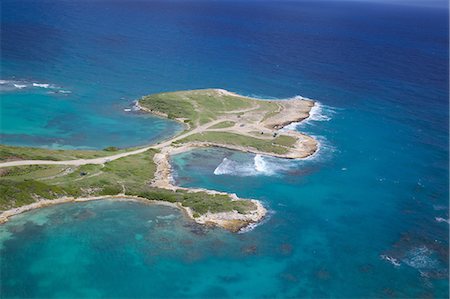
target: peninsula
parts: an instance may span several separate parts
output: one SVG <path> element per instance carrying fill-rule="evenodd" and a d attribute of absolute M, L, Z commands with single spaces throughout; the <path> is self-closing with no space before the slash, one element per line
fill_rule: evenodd
<path fill-rule="evenodd" d="M 246 97 L 220 89 L 206 89 L 163 93 L 146 96 L 137 101 L 136 105 L 140 110 L 181 122 L 185 126 L 185 130 L 176 136 L 160 143 L 136 149 L 119 150 L 113 147 L 100 151 L 55 150 L 6 146 L 0 145 L 0 211 L 0 222 L 7 221 L 8 217 L 28 210 L 57 203 L 108 198 L 135 200 L 145 202 L 170 204 L 183 210 L 188 217 L 201 224 L 219 226 L 232 231 L 238 231 L 249 224 L 258 222 L 268 213 L 259 201 L 251 199 L 242 199 L 233 194 L 198 188 L 185 188 L 174 185 L 171 175 L 170 156 L 181 152 L 200 147 L 220 147 L 252 153 L 291 159 L 304 158 L 314 153 L 317 149 L 317 142 L 311 137 L 295 131 L 281 129 L 294 122 L 298 122 L 308 117 L 314 102 L 303 98 L 284 100 L 263 100 Z"/>

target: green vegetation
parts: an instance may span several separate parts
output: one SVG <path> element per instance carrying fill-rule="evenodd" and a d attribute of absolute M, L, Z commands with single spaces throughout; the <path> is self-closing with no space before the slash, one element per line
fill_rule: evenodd
<path fill-rule="evenodd" d="M 28 180 L 20 181 L 5 179 L 0 179 L 0 205 L 2 209 L 7 209 L 24 205 L 30 204 L 34 202 L 36 198 L 54 199 L 67 194 L 61 187 L 47 184 L 39 181 L 33 180 Z"/>
<path fill-rule="evenodd" d="M 97 150 L 57 150 L 40 148 L 24 147 L 19 147 L 0 145 L 0 161 L 17 160 L 50 160 L 54 161 L 69 160 L 81 159 L 96 158 L 111 155 L 111 150 L 105 150 L 101 151 Z M 131 150 L 130 148 L 126 150 L 118 150 L 114 153 L 119 153 Z"/>
<path fill-rule="evenodd" d="M 143 190 L 130 194 L 153 200 L 161 200 L 174 203 L 177 202 L 181 203 L 184 207 L 188 207 L 192 209 L 194 215 L 199 215 L 209 212 L 217 213 L 218 212 L 225 212 L 235 210 L 240 213 L 244 213 L 255 208 L 254 204 L 250 201 L 246 200 L 233 200 L 227 195 L 221 195 L 219 194 L 215 195 L 204 192 L 199 192 L 191 193 L 181 190 L 175 192 L 163 189 L 147 188 Z"/>
<path fill-rule="evenodd" d="M 286 154 L 292 146 L 296 143 L 296 139 L 292 137 L 282 135 L 274 138 L 264 139 L 225 132 L 206 132 L 204 133 L 194 134 L 176 142 L 177 143 L 183 143 L 195 141 L 204 142 L 209 142 L 226 145 L 230 145 L 246 147 L 250 147 L 263 152 L 278 154 Z"/>
<path fill-rule="evenodd" d="M 274 143 L 281 146 L 291 147 L 295 146 L 295 145 L 297 141 L 298 140 L 293 137 L 285 135 L 276 135 L 278 136 L 274 138 Z"/>
<path fill-rule="evenodd" d="M 118 151 L 119 149 L 119 148 L 114 146 L 111 146 L 107 147 L 103 150 L 106 151 Z"/>
<path fill-rule="evenodd" d="M 219 94 L 216 90 L 193 90 L 191 91 L 184 91 L 163 93 L 145 96 L 139 101 L 140 105 L 153 111 L 166 114 L 170 119 L 181 118 L 186 118 L 192 127 L 206 123 L 215 120 L 219 115 L 233 111 L 252 108 L 255 104 L 255 100 L 249 98 L 243 97 Z"/>
<path fill-rule="evenodd" d="M 204 192 L 192 193 L 180 190 L 176 192 L 150 187 L 149 182 L 153 179 L 156 166 L 153 161 L 154 150 L 150 150 L 143 153 L 129 156 L 109 162 L 104 165 L 96 165 L 90 164 L 79 166 L 55 165 L 21 166 L 0 168 L 0 209 L 4 210 L 32 203 L 38 199 L 53 199 L 64 196 L 82 197 L 91 196 L 124 194 L 134 196 L 138 196 L 152 200 L 158 200 L 172 202 L 179 202 L 186 207 L 190 207 L 198 216 L 207 212 L 221 212 L 235 210 L 242 213 L 255 207 L 252 202 L 244 200 L 232 201 L 228 195 L 211 195 Z"/>
<path fill-rule="evenodd" d="M 233 127 L 236 123 L 232 121 L 225 121 L 218 123 L 208 128 L 209 129 L 219 129 Z"/>
<path fill-rule="evenodd" d="M 59 165 L 33 165 L 29 166 L 18 166 L 12 167 L 0 168 L 0 177 L 17 179 L 19 178 L 22 180 L 28 179 L 32 179 L 37 177 L 41 179 L 44 179 L 53 177 L 63 173 L 66 169 L 67 170 L 71 168 L 69 166 Z"/>
<path fill-rule="evenodd" d="M 174 144 L 180 144 L 193 141 L 208 142 L 226 146 L 246 147 L 270 154 L 287 155 L 296 147 L 297 137 L 273 130 L 273 124 L 269 125 L 264 121 L 283 111 L 284 107 L 280 101 L 273 101 L 259 100 L 232 94 L 222 90 L 208 89 L 204 90 L 197 90 L 162 93 L 143 97 L 140 101 L 140 105 L 152 111 L 166 114 L 170 118 L 175 118 L 189 123 L 191 129 L 210 122 L 215 121 L 216 123 L 209 127 L 205 126 L 200 132 L 178 140 Z"/>
<path fill-rule="evenodd" d="M 150 183 L 157 168 L 152 159 L 157 150 L 149 150 L 143 153 L 131 155 L 99 165 L 90 164 L 81 166 L 63 165 L 43 165 L 0 168 L 0 209 L 7 209 L 31 203 L 40 199 L 52 199 L 64 196 L 81 197 L 122 194 L 156 200 L 181 203 L 183 206 L 192 208 L 194 218 L 208 212 L 222 212 L 234 210 L 242 213 L 255 208 L 254 202 L 244 200 L 232 200 L 230 196 L 221 194 L 209 194 L 205 192 L 190 193 L 183 190 L 173 191 L 151 187 Z M 170 118 L 189 124 L 189 129 L 196 129 L 195 134 L 182 137 L 174 144 L 179 144 L 196 141 L 214 143 L 220 145 L 241 147 L 275 155 L 295 154 L 294 150 L 298 139 L 295 135 L 275 131 L 273 122 L 286 122 L 285 116 L 292 118 L 292 114 L 280 115 L 266 123 L 266 120 L 287 109 L 294 109 L 300 113 L 309 111 L 310 104 L 299 102 L 284 104 L 274 101 L 264 101 L 236 95 L 218 89 L 206 89 L 163 93 L 145 96 L 138 102 L 141 106 L 157 114 L 163 114 Z M 0 161 L 21 160 L 47 160 L 58 161 L 97 158 L 132 150 L 132 149 L 121 150 L 113 145 L 101 151 L 89 150 L 60 150 L 4 146 L 0 145 Z M 218 132 L 213 129 L 223 129 Z"/>

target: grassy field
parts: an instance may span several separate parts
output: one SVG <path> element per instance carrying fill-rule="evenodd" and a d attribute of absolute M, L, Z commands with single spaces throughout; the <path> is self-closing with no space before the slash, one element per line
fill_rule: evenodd
<path fill-rule="evenodd" d="M 172 202 L 179 202 L 184 206 L 192 208 L 194 215 L 198 216 L 207 212 L 222 212 L 234 210 L 243 213 L 248 210 L 254 209 L 254 204 L 246 200 L 232 201 L 228 195 L 211 195 L 204 192 L 194 193 L 188 193 L 184 191 L 175 192 L 151 187 L 149 183 L 153 178 L 156 167 L 153 161 L 154 150 L 150 150 L 143 153 L 126 157 L 101 165 L 65 166 L 67 165 L 22 166 L 2 168 L 0 174 L 0 209 L 4 210 L 32 203 L 39 199 L 53 199 L 64 196 L 82 197 L 104 195 L 116 195 L 123 192 L 127 195 L 138 196 L 152 200 L 158 200 Z"/>
<path fill-rule="evenodd" d="M 89 164 L 80 166 L 64 165 L 52 165 L 20 166 L 5 168 L 0 168 L 0 209 L 3 210 L 28 204 L 40 199 L 52 199 L 64 196 L 81 197 L 123 194 L 142 197 L 147 199 L 181 203 L 183 206 L 190 207 L 196 216 L 209 212 L 222 212 L 234 210 L 242 213 L 255 209 L 255 204 L 247 200 L 234 201 L 227 195 L 212 195 L 205 192 L 191 193 L 181 190 L 175 192 L 149 186 L 157 167 L 152 160 L 156 150 L 149 150 L 143 153 L 132 155 L 100 165 Z M 298 139 L 294 136 L 273 130 L 273 124 L 267 125 L 264 121 L 290 106 L 283 106 L 280 102 L 259 100 L 230 94 L 223 90 L 207 89 L 163 93 L 145 96 L 139 102 L 141 106 L 156 113 L 163 113 L 169 118 L 178 120 L 189 124 L 190 130 L 197 128 L 195 132 L 184 132 L 185 136 L 173 143 L 178 144 L 195 141 L 213 143 L 225 146 L 234 146 L 252 149 L 269 154 L 288 155 L 295 148 Z M 100 151 L 59 150 L 6 146 L 0 145 L 0 161 L 25 160 L 48 160 L 57 161 L 96 158 L 133 150 L 131 149 L 121 150 L 112 146 Z M 286 114 L 278 116 L 283 121 Z M 207 124 L 213 121 L 211 128 Z M 223 129 L 217 132 L 213 129 Z"/>
<path fill-rule="evenodd" d="M 209 129 L 219 129 L 233 127 L 236 123 L 232 121 L 225 121 L 218 123 L 208 128 Z"/>
<path fill-rule="evenodd" d="M 81 159 L 94 158 L 106 156 L 128 151 L 133 149 L 124 149 L 120 150 L 113 147 L 110 147 L 105 150 L 57 150 L 40 148 L 24 147 L 20 147 L 0 145 L 0 161 L 17 160 L 50 160 L 54 161 L 69 160 Z"/>
<path fill-rule="evenodd" d="M 281 132 L 276 132 L 270 128 L 265 127 L 264 121 L 283 110 L 280 101 L 261 100 L 228 94 L 220 90 L 209 89 L 205 90 L 197 90 L 162 93 L 143 97 L 140 101 L 141 105 L 148 109 L 166 114 L 171 118 L 180 118 L 184 121 L 189 122 L 191 129 L 215 120 L 213 125 L 196 134 L 191 135 L 175 142 L 175 145 L 193 141 L 208 142 L 224 145 L 247 147 L 269 154 L 285 155 L 295 148 L 298 139 L 294 136 L 289 136 Z M 221 131 L 213 131 L 221 128 Z"/>
<path fill-rule="evenodd" d="M 246 147 L 250 147 L 263 152 L 278 154 L 284 154 L 288 153 L 289 149 L 296 143 L 296 139 L 292 137 L 288 136 L 278 136 L 273 138 L 267 139 L 262 139 L 254 137 L 246 136 L 233 133 L 223 132 L 204 132 L 206 133 L 194 134 L 176 142 L 177 143 L 183 143 L 196 141 L 203 142 L 209 142 L 226 145 L 230 145 Z"/>
<path fill-rule="evenodd" d="M 216 90 L 193 90 L 191 91 L 184 91 L 163 93 L 145 96 L 139 101 L 140 105 L 148 109 L 166 114 L 170 119 L 181 118 L 186 118 L 190 125 L 194 127 L 217 119 L 217 116 L 232 111 L 237 111 L 252 108 L 257 101 L 249 98 L 218 94 Z"/>

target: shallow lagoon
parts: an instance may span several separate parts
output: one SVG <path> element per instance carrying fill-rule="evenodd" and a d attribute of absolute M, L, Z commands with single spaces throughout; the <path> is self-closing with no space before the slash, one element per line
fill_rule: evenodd
<path fill-rule="evenodd" d="M 76 204 L 63 204 L 32 211 L 15 217 L 1 227 L 2 259 L 1 267 L 2 279 L 2 298 L 17 297 L 52 298 L 71 297 L 160 297 L 163 293 L 167 297 L 187 296 L 193 290 L 188 281 L 196 278 L 186 273 L 194 263 L 203 268 L 211 257 L 224 254 L 228 246 L 239 247 L 239 240 L 220 230 L 208 230 L 184 218 L 178 209 L 155 205 L 148 205 L 132 202 L 115 202 L 108 200 L 103 200 Z M 223 244 L 228 244 L 224 249 Z"/>
<path fill-rule="evenodd" d="M 103 149 L 110 146 L 124 148 L 151 144 L 174 135 L 183 129 L 182 125 L 169 120 L 134 111 L 123 111 L 132 107 L 132 100 L 116 100 L 116 104 L 99 102 L 87 104 L 80 100 L 80 96 L 76 94 L 51 94 L 47 89 L 32 87 L 22 91 L 1 91 L 1 104 L 2 116 L 0 120 L 1 133 L 0 137 L 3 144 L 52 148 L 57 149 Z"/>
<path fill-rule="evenodd" d="M 139 298 L 158 297 L 199 297 L 260 296 L 277 290 L 272 288 L 264 289 L 258 287 L 262 280 L 268 283 L 278 278 L 279 272 L 296 249 L 289 243 L 267 244 L 262 235 L 248 234 L 232 234 L 220 229 L 207 229 L 188 220 L 176 209 L 157 205 L 145 205 L 133 202 L 117 202 L 104 200 L 73 204 L 64 204 L 32 211 L 15 217 L 1 227 L 2 260 L 1 265 L 3 298 L 20 297 L 46 298 L 107 297 L 135 297 Z"/>

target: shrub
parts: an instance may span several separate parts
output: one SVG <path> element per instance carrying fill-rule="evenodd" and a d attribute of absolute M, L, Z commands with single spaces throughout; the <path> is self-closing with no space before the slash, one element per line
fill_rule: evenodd
<path fill-rule="evenodd" d="M 119 148 L 114 146 L 111 146 L 107 147 L 103 150 L 106 151 L 118 151 L 119 149 Z"/>

